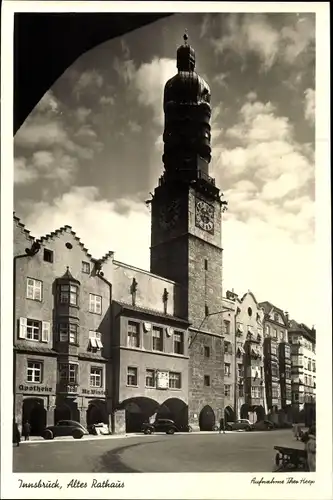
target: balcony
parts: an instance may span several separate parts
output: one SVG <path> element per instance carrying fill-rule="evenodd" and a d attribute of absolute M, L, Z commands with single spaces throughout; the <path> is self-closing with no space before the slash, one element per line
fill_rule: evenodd
<path fill-rule="evenodd" d="M 57 385 L 57 393 L 67 395 L 65 396 L 72 397 L 76 397 L 78 394 L 79 389 L 79 385 L 77 383 L 67 382 L 59 382 Z"/>

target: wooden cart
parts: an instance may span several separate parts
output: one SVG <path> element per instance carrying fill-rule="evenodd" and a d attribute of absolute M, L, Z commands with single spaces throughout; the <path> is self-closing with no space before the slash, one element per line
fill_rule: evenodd
<path fill-rule="evenodd" d="M 306 451 L 302 449 L 292 448 L 280 446 L 274 446 L 274 448 L 277 452 L 275 458 L 276 471 L 296 470 L 300 470 L 307 471 L 307 455 Z"/>

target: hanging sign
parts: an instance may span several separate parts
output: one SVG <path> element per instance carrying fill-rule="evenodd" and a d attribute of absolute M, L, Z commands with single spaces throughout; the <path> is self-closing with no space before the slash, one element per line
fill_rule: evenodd
<path fill-rule="evenodd" d="M 168 389 L 169 387 L 169 372 L 165 371 L 158 371 L 156 372 L 156 376 L 157 388 L 160 389 Z"/>

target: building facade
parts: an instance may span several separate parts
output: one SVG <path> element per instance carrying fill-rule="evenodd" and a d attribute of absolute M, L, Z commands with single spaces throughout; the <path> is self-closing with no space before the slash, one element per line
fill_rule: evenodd
<path fill-rule="evenodd" d="M 316 385 L 316 330 L 313 328 L 311 329 L 304 324 L 291 320 L 289 324 L 288 332 L 289 342 L 291 346 L 291 369 L 292 391 L 292 404 L 294 417 L 299 419 L 309 421 L 315 419 Z"/>
<path fill-rule="evenodd" d="M 62 419 L 76 419 L 87 425 L 93 420 L 108 422 L 108 415 L 111 405 L 112 376 L 110 366 L 111 287 L 94 272 L 95 262 L 70 227 L 65 227 L 38 241 L 33 239 L 18 218 L 14 216 L 14 326 L 13 330 L 14 360 L 14 414 L 18 425 L 29 419 L 33 433 L 39 433 L 43 427 Z"/>
<path fill-rule="evenodd" d="M 264 356 L 266 400 L 269 419 L 277 423 L 287 421 L 291 421 L 292 417 L 291 406 L 291 350 L 288 341 L 288 315 L 280 309 L 269 302 L 266 301 L 259 304 L 264 309 Z"/>

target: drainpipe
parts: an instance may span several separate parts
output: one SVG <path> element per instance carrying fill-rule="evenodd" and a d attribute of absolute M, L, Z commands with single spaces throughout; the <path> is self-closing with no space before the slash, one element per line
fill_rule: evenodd
<path fill-rule="evenodd" d="M 96 276 L 100 278 L 103 282 L 107 284 L 109 288 L 109 303 L 110 325 L 110 338 L 109 336 L 110 344 L 110 355 L 109 360 L 111 357 L 111 347 L 112 321 L 111 323 L 112 317 L 112 284 L 104 277 L 104 273 L 101 270 L 101 263 L 96 261 Z M 112 376 L 111 387 L 112 387 L 111 402 L 111 412 L 108 416 L 109 433 L 113 435 L 114 427 L 114 397 L 114 379 L 115 379 L 113 371 L 115 371 L 111 363 Z M 106 382 L 106 377 L 105 380 Z"/>
<path fill-rule="evenodd" d="M 16 347 L 16 334 L 15 336 L 17 318 L 16 317 L 16 278 L 17 274 L 16 271 L 16 261 L 23 258 L 32 257 L 37 254 L 40 249 L 40 244 L 37 240 L 32 243 L 31 249 L 27 248 L 25 254 L 14 256 L 13 261 L 13 407 L 12 409 L 14 421 L 15 419 L 16 397 L 16 372 L 17 374 L 16 365 L 17 358 Z"/>
<path fill-rule="evenodd" d="M 237 358 L 236 354 L 237 346 L 237 317 L 236 319 L 237 313 L 237 307 L 235 308 L 234 321 L 234 406 L 235 422 L 238 418 L 238 407 L 237 388 Z"/>

